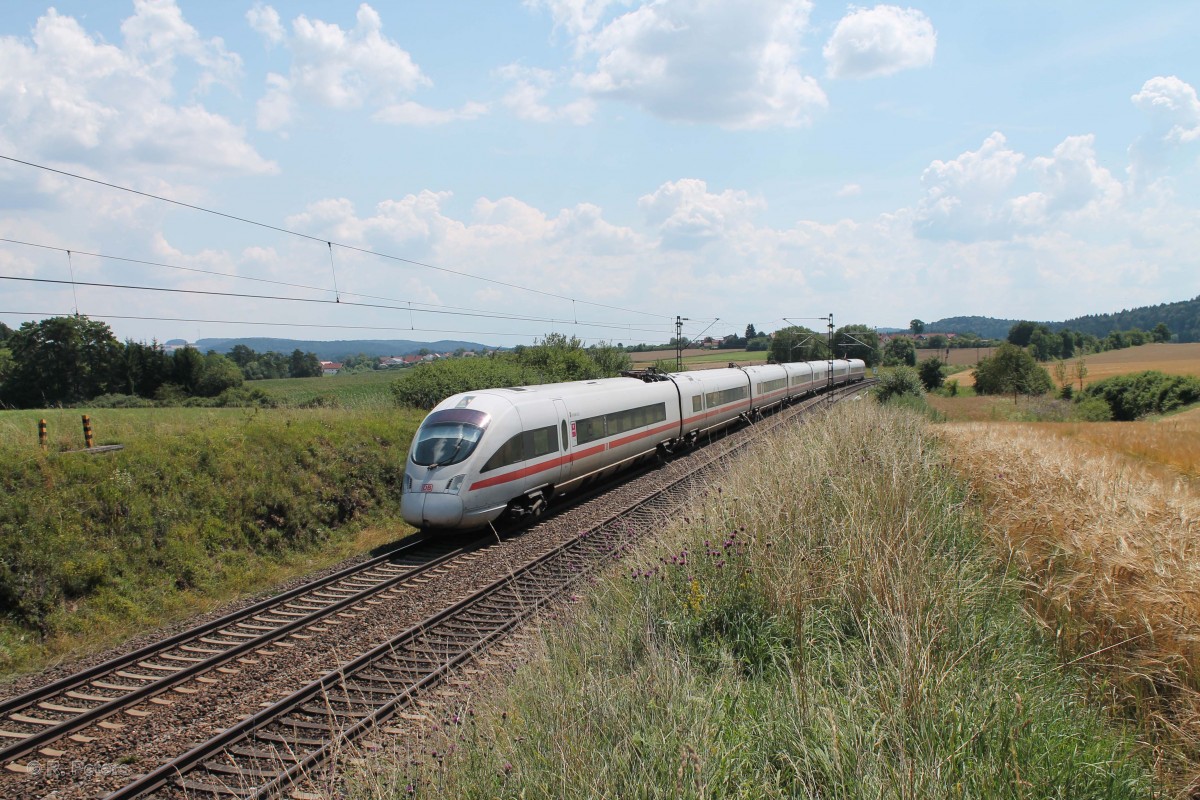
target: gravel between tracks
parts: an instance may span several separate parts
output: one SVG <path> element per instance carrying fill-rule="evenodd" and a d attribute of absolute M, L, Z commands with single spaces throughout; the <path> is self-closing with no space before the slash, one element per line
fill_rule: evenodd
<path fill-rule="evenodd" d="M 559 514 L 521 533 L 439 567 L 415 588 L 379 598 L 379 602 L 364 609 L 356 608 L 352 617 L 337 616 L 205 676 L 110 720 L 120 728 L 93 727 L 81 732 L 94 739 L 88 742 L 60 741 L 36 757 L 22 760 L 29 772 L 0 771 L 0 798 L 95 798 L 118 788 L 133 777 L 174 757 L 402 631 L 507 574 L 658 488 L 694 470 L 698 461 L 706 461 L 714 455 L 710 446 L 625 482 L 602 495 Z M 138 639 L 102 655 L 24 679 L 8 687 L 15 693 L 163 637 L 169 633 L 252 603 L 254 598 Z M 446 688 L 428 696 L 421 713 L 434 720 L 447 709 L 462 704 L 470 692 L 469 681 L 449 682 Z M 520 662 L 521 647 L 505 645 L 490 660 Z M 754 428 L 738 430 L 722 440 L 719 449 L 753 435 Z M 367 557 L 362 556 L 321 572 L 325 574 Z M 421 739 L 419 724 L 413 728 L 414 743 Z M 304 583 L 318 576 L 313 575 L 293 584 Z"/>

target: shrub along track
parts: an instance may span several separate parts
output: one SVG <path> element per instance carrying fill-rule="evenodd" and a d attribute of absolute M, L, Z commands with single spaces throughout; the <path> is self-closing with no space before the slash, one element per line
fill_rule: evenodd
<path fill-rule="evenodd" d="M 116 789 L 112 797 L 138 797 L 157 792 L 272 797 L 326 759 L 337 747 L 382 724 L 446 677 L 447 672 L 472 660 L 593 571 L 625 553 L 640 536 L 752 438 L 832 398 L 811 399 L 595 499 L 585 501 L 509 541 L 492 536 L 465 543 L 421 539 L 342 574 L 288 592 L 279 603 L 261 603 L 163 643 L 167 649 L 145 649 L 50 686 L 59 702 L 24 695 L 0 706 L 18 720 L 65 715 L 67 719 L 53 725 L 25 722 L 35 733 L 58 730 L 60 736 L 87 725 L 76 710 L 89 701 L 91 716 L 115 717 L 49 749 L 40 739 L 22 738 L 8 752 L 34 753 L 32 759 L 12 764 L 0 790 L 4 796 L 89 796 Z M 122 686 L 129 703 L 95 692 L 96 685 Z M 858 392 L 857 386 L 836 390 L 836 397 Z M 263 699 L 287 695 L 273 704 Z M 127 784 L 136 772 L 150 771 Z"/>

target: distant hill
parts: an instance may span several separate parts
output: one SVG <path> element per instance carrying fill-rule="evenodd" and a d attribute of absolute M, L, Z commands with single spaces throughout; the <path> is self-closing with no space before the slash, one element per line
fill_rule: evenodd
<path fill-rule="evenodd" d="M 486 350 L 495 348 L 474 342 L 447 340 L 424 342 L 405 340 L 349 340 L 327 341 L 297 340 L 260 337 L 243 338 L 211 338 L 198 340 L 194 346 L 203 353 L 211 350 L 227 354 L 235 345 L 242 344 L 260 353 L 272 351 L 289 355 L 296 349 L 306 352 L 313 352 L 320 360 L 337 360 L 361 353 L 374 357 L 381 356 L 396 356 L 414 354 L 423 349 L 433 352 L 452 352 L 460 348 L 467 350 Z"/>
<path fill-rule="evenodd" d="M 1180 342 L 1200 342 L 1200 297 L 1191 300 L 1137 308 L 1109 314 L 1090 315 L 1059 322 L 1042 322 L 1055 331 L 1065 328 L 1103 338 L 1115 330 L 1127 330 L 1135 327 L 1148 332 L 1160 323 L 1165 323 Z M 1005 338 L 1013 324 L 1021 320 L 971 316 L 945 318 L 926 325 L 926 332 L 959 333 L 973 332 L 987 338 Z"/>
<path fill-rule="evenodd" d="M 1191 300 L 1132 309 L 1106 315 L 1090 315 L 1069 320 L 1058 324 L 1058 328 L 1064 327 L 1102 337 L 1114 330 L 1127 330 L 1135 327 L 1148 332 L 1160 323 L 1165 323 L 1172 333 L 1178 336 L 1180 342 L 1200 342 L 1200 296 Z"/>
<path fill-rule="evenodd" d="M 974 333 L 984 338 L 1003 339 L 1007 336 L 1011 327 L 1019 321 L 1014 319 L 1003 319 L 975 316 L 965 316 L 948 318 L 925 324 L 925 333 Z"/>

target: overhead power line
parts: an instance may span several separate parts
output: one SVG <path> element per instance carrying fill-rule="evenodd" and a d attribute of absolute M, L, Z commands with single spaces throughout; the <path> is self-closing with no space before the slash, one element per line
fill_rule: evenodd
<path fill-rule="evenodd" d="M 349 251 L 361 253 L 458 276 L 473 279 L 553 298 L 629 313 L 652 317 L 669 319 L 668 315 L 649 312 L 575 298 L 504 281 L 435 265 L 403 257 L 342 243 L 216 210 L 108 182 L 1 154 L 0 159 L 79 180 L 84 181 L 231 220 L 325 244 L 331 249 L 335 245 Z"/>
<path fill-rule="evenodd" d="M 55 279 L 0 275 L 0 280 L 46 284 L 52 284 L 141 291 L 275 301 L 315 304 L 348 306 L 432 314 L 439 314 L 524 322 L 543 322 L 553 324 L 567 324 L 644 333 L 659 332 L 655 329 L 635 328 L 627 325 L 596 322 L 583 322 L 571 320 L 561 320 L 486 312 L 474 313 L 425 309 L 409 309 L 405 307 L 373 303 L 366 303 L 315 298 L 306 298 L 193 289 L 188 289 Z"/>
<path fill-rule="evenodd" d="M 348 325 L 288 322 L 267 322 L 259 320 L 231 320 L 111 314 L 90 314 L 85 315 L 88 319 L 121 320 L 239 325 L 344 330 L 358 330 L 431 333 L 479 336 L 501 336 L 537 340 L 541 334 L 516 333 L 509 331 L 478 331 L 449 329 L 417 328 L 362 325 Z M 70 312 L 46 311 L 0 311 L 0 316 L 40 317 L 71 316 Z M 607 340 L 597 337 L 578 337 L 583 341 L 603 342 Z"/>

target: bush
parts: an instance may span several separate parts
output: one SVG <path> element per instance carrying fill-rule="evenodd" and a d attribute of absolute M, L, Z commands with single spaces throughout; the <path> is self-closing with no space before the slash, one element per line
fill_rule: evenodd
<path fill-rule="evenodd" d="M 942 386 L 944 379 L 941 361 L 936 357 L 929 357 L 921 362 L 918 370 L 920 379 L 922 383 L 927 391 L 934 391 Z"/>
<path fill-rule="evenodd" d="M 921 379 L 916 370 L 908 367 L 898 367 L 888 373 L 884 374 L 875 390 L 877 400 L 882 403 L 889 401 L 893 398 L 908 395 L 923 397 L 925 392 Z"/>
<path fill-rule="evenodd" d="M 1075 403 L 1071 417 L 1077 421 L 1097 422 L 1104 422 L 1113 420 L 1113 410 L 1102 397 L 1081 397 L 1079 401 Z"/>
<path fill-rule="evenodd" d="M 1038 364 L 1032 355 L 1021 348 L 1009 343 L 1003 343 L 992 357 L 982 359 L 976 368 L 975 377 L 975 389 L 978 394 L 1009 394 L 1040 395 L 1049 392 L 1053 385 L 1049 374 L 1046 369 Z"/>
<path fill-rule="evenodd" d="M 1200 380 L 1190 376 L 1168 375 L 1158 371 L 1146 371 L 1140 373 L 1116 376 L 1091 384 L 1081 394 L 1081 398 L 1102 398 L 1111 409 L 1113 419 L 1124 421 L 1134 420 L 1152 413 L 1165 413 L 1200 400 Z"/>

